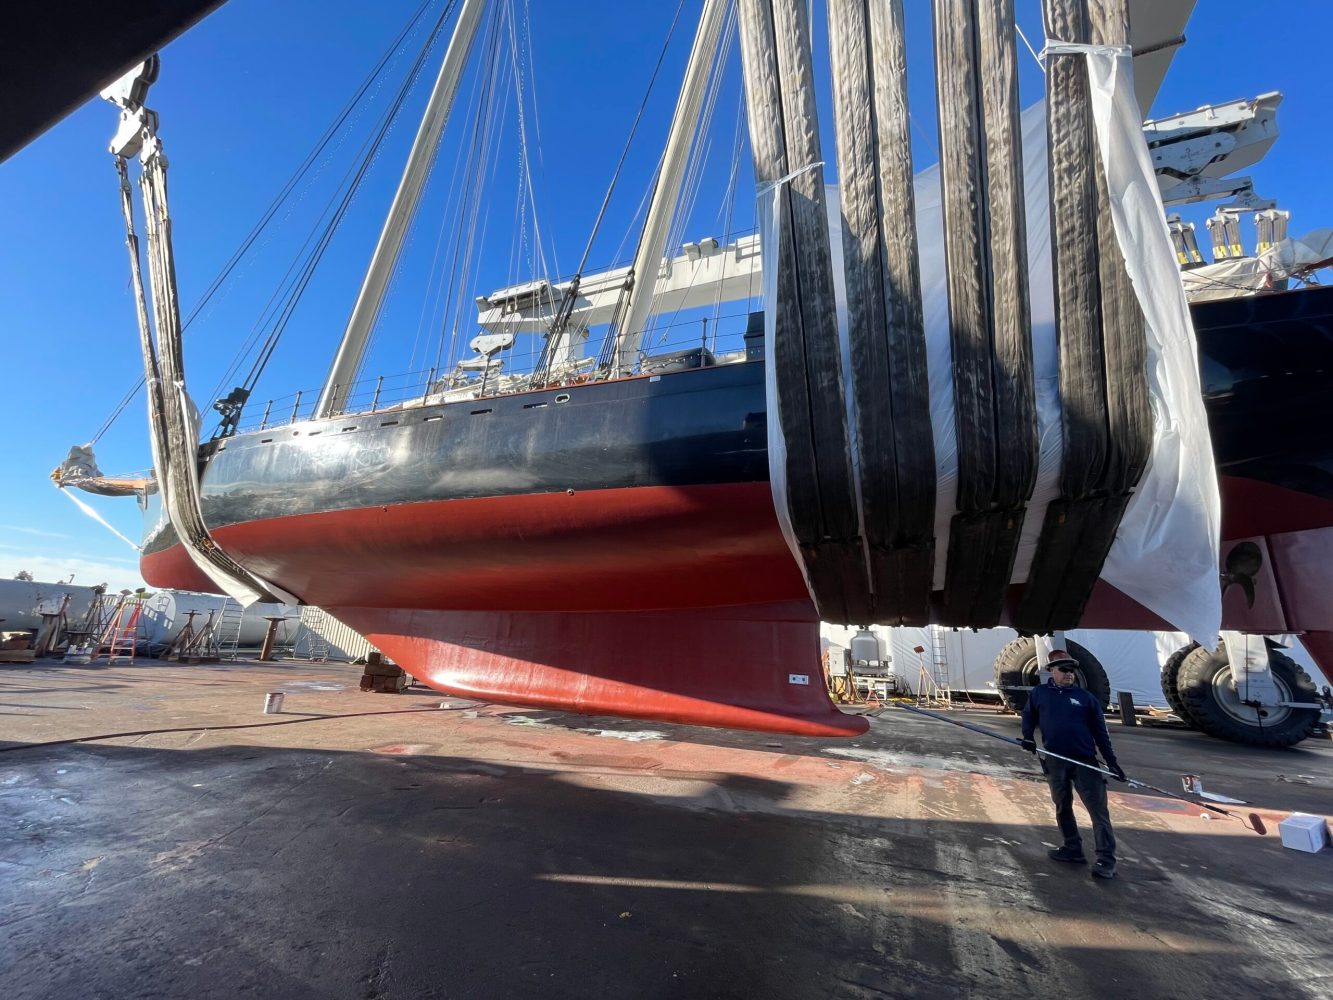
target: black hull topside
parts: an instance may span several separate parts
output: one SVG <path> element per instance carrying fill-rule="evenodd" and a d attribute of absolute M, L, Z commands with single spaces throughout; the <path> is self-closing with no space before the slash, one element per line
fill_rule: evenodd
<path fill-rule="evenodd" d="M 802 580 L 777 528 L 769 493 L 763 363 L 744 362 L 627 379 L 351 415 L 239 434 L 222 442 L 203 476 L 203 509 L 208 526 L 246 563 L 312 604 L 347 603 L 360 583 L 335 556 L 310 554 L 322 531 L 328 548 L 350 545 L 359 560 L 382 562 L 401 574 L 402 584 L 382 599 L 420 607 L 532 606 L 552 610 L 589 610 L 670 602 L 698 606 L 805 598 Z M 1224 497 L 1224 538 L 1300 530 L 1333 524 L 1333 462 L 1328 429 L 1333 421 L 1333 289 L 1314 288 L 1203 303 L 1193 307 L 1207 410 Z M 207 581 L 185 558 L 169 525 L 159 525 L 146 539 L 143 568 L 152 584 L 207 588 Z M 673 574 L 691 575 L 689 560 L 672 555 L 680 545 L 696 556 L 714 546 L 713 577 L 678 586 Z M 391 514 L 407 519 L 393 530 L 376 526 Z M 541 597 L 563 573 L 571 585 Z M 290 543 L 305 531 L 312 533 L 305 550 Z M 649 563 L 630 567 L 629 547 Z M 734 556 L 734 573 L 719 569 L 727 554 Z M 656 571 L 659 563 L 663 586 L 643 582 Z M 452 531 L 438 528 L 440 517 L 457 523 Z"/>

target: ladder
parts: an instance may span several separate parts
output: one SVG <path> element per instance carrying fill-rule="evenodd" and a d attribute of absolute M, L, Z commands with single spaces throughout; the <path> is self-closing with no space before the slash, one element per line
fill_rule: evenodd
<path fill-rule="evenodd" d="M 244 610 L 240 603 L 228 596 L 224 601 L 219 616 L 219 620 L 215 629 L 216 647 L 221 658 L 235 661 L 238 657 L 238 650 L 244 616 Z"/>
<path fill-rule="evenodd" d="M 122 595 L 115 607 L 99 640 L 93 658 L 93 663 L 100 657 L 105 646 L 108 666 L 122 661 L 132 664 L 136 651 L 143 600 Z"/>
<path fill-rule="evenodd" d="M 947 650 L 943 628 L 939 626 L 931 626 L 932 679 L 938 693 L 946 704 L 951 704 L 952 699 Z"/>
<path fill-rule="evenodd" d="M 928 626 L 930 635 L 929 644 L 930 661 L 928 667 L 924 651 L 919 654 L 920 664 L 916 695 L 917 705 L 937 705 L 950 708 L 952 704 L 947 655 L 943 630 L 940 626 Z"/>
<path fill-rule="evenodd" d="M 63 662 L 70 663 L 89 664 L 97 654 L 100 640 L 106 629 L 109 618 L 108 609 L 114 605 L 119 607 L 119 601 L 100 590 L 96 592 L 85 616 L 74 628 L 67 628 L 69 639 Z"/>
<path fill-rule="evenodd" d="M 329 618 L 321 607 L 307 606 L 301 608 L 301 623 L 300 634 L 295 644 L 293 656 L 302 657 L 302 646 L 305 650 L 304 657 L 314 661 L 327 661 L 329 657 L 329 644 L 324 631 Z"/>

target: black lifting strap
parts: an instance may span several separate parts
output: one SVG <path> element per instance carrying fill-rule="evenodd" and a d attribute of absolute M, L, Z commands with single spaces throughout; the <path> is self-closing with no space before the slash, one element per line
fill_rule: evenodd
<path fill-rule="evenodd" d="M 1110 217 L 1108 195 L 1093 136 L 1086 65 L 1082 55 L 1056 55 L 1047 64 L 1047 108 L 1050 143 L 1052 245 L 1059 340 L 1064 453 L 1060 497 L 1048 508 L 1027 584 L 1014 623 L 1019 629 L 1039 633 L 1076 626 L 1100 573 L 1131 494 L 1146 466 L 1151 449 L 1152 423 L 1146 368 L 1146 337 L 1143 317 L 1127 276 Z M 1044 0 L 1047 37 L 1068 41 L 1125 44 L 1129 36 L 1125 0 L 1100 0 L 1089 7 L 1087 0 Z"/>
<path fill-rule="evenodd" d="M 822 619 L 839 622 L 870 621 L 872 613 L 859 528 L 844 399 L 823 182 L 814 99 L 808 22 L 804 0 L 741 0 L 739 11 L 746 92 L 757 186 L 781 182 L 780 256 L 764 265 L 777 267 L 776 334 L 772 358 L 778 389 L 778 416 L 786 447 L 785 478 L 789 516 L 816 608 Z"/>
<path fill-rule="evenodd" d="M 869 623 L 928 625 L 934 560 L 935 456 L 930 417 L 924 326 L 916 235 L 909 119 L 902 111 L 907 105 L 905 49 L 901 1 L 829 0 L 829 21 L 843 221 L 843 245 L 863 521 L 874 606 Z"/>
<path fill-rule="evenodd" d="M 951 522 L 945 586 L 939 620 L 944 624 L 984 628 L 1000 623 L 1027 508 L 1036 480 L 1038 445 L 1031 337 L 1013 0 L 935 0 L 935 34 L 942 186 L 959 471 L 956 514 Z"/>

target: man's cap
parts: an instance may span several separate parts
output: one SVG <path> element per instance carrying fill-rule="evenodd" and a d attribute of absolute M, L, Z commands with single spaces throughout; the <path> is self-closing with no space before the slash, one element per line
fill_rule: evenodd
<path fill-rule="evenodd" d="M 1056 649 L 1051 651 L 1048 655 L 1047 664 L 1048 668 L 1053 668 L 1060 664 L 1069 664 L 1077 666 L 1077 661 L 1065 650 Z"/>

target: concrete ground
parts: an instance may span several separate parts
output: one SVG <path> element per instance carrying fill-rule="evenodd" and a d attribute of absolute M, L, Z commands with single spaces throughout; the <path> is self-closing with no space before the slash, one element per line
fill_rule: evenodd
<path fill-rule="evenodd" d="M 1050 806 L 1032 757 L 980 736 L 889 708 L 864 738 L 843 742 L 702 730 L 482 706 L 416 690 L 397 697 L 356 692 L 357 667 L 312 664 L 183 666 L 151 663 L 113 668 L 32 665 L 0 670 L 0 998 L 40 998 L 584 998 L 1171 997 L 1316 998 L 1333 992 L 1333 850 L 1310 856 L 1280 847 L 1275 819 L 1292 810 L 1328 812 L 1333 798 L 1333 743 L 1259 752 L 1186 732 L 1112 728 L 1129 774 L 1174 789 L 1182 772 L 1203 773 L 1207 788 L 1246 799 L 1269 818 L 1269 837 L 1175 800 L 1114 793 L 1122 877 L 1107 883 L 1045 857 L 1055 838 Z M 1002 734 L 1016 733 L 1014 718 L 979 710 L 959 715 Z M 180 731 L 35 748 L 37 742 L 165 728 Z M 286 691 L 285 715 L 260 715 L 264 692 Z"/>

